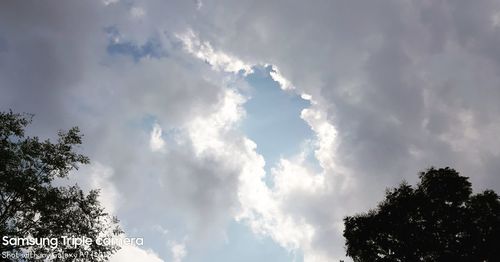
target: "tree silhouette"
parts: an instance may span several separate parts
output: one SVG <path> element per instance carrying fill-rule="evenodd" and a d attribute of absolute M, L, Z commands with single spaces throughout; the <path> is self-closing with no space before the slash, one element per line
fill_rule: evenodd
<path fill-rule="evenodd" d="M 98 190 L 93 190 L 86 194 L 76 185 L 72 186 L 57 186 L 53 184 L 55 178 L 66 178 L 71 171 L 78 168 L 79 164 L 89 164 L 89 158 L 75 152 L 75 147 L 81 144 L 81 136 L 77 127 L 73 128 L 66 132 L 59 132 L 57 144 L 47 140 L 42 142 L 36 137 L 25 137 L 24 130 L 31 121 L 31 115 L 17 114 L 11 112 L 0 112 L 0 229 L 2 258 L 14 261 L 42 261 L 49 256 L 55 257 L 65 255 L 67 259 L 53 259 L 57 261 L 85 260 L 104 261 L 120 247 L 113 245 L 101 245 L 95 241 L 87 245 L 63 245 L 63 237 L 74 237 L 79 238 L 86 237 L 93 240 L 114 236 L 121 233 L 117 223 L 117 219 L 105 213 L 98 200 Z M 26 242 L 13 244 L 9 241 L 16 238 L 33 239 L 58 239 L 58 246 L 52 246 L 47 243 L 40 245 Z M 32 253 L 28 259 L 22 259 L 27 253 Z"/>
<path fill-rule="evenodd" d="M 487 190 L 479 194 L 472 195 L 472 189 L 467 177 L 461 176 L 453 169 L 447 167 L 438 169 L 432 168 L 420 173 L 420 181 L 415 188 L 404 182 L 396 188 L 387 190 L 385 200 L 380 203 L 377 208 L 366 213 L 344 218 L 347 254 L 355 261 L 497 261 L 500 257 L 500 197 L 493 191 Z"/>

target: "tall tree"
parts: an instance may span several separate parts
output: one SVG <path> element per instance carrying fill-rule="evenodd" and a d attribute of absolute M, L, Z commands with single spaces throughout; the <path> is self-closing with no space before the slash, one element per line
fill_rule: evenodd
<path fill-rule="evenodd" d="M 98 190 L 93 190 L 86 194 L 77 185 L 71 186 L 57 186 L 52 182 L 57 178 L 65 178 L 80 165 L 89 163 L 89 158 L 74 151 L 82 142 L 78 128 L 73 128 L 66 132 L 58 132 L 58 140 L 55 144 L 49 140 L 40 141 L 38 137 L 25 137 L 25 129 L 31 121 L 32 115 L 18 114 L 11 112 L 0 112 L 0 233 L 1 238 L 0 250 L 4 259 L 9 258 L 14 261 L 22 261 L 28 252 L 38 256 L 30 256 L 27 261 L 40 261 L 49 256 L 67 256 L 66 259 L 55 259 L 61 261 L 69 261 L 79 259 L 97 261 L 106 261 L 119 247 L 115 245 L 100 245 L 95 239 L 110 238 L 121 233 L 116 218 L 108 215 L 101 206 L 98 200 Z M 63 237 L 87 238 L 93 240 L 89 245 L 63 245 Z M 58 239 L 58 245 L 28 243 L 19 241 L 13 245 L 12 239 Z"/>
<path fill-rule="evenodd" d="M 494 191 L 489 190 L 473 195 L 471 185 L 467 177 L 461 176 L 453 169 L 447 167 L 438 169 L 432 168 L 420 173 L 420 181 L 415 188 L 404 182 L 396 188 L 387 190 L 385 199 L 376 208 L 365 213 L 346 217 L 344 221 L 345 225 L 344 236 L 346 240 L 347 254 L 355 261 L 462 261 L 498 261 L 500 254 L 500 198 Z"/>

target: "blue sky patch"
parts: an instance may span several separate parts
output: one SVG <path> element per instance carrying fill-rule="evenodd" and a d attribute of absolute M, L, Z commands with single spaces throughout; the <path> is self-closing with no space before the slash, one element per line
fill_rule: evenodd
<path fill-rule="evenodd" d="M 245 262 L 266 261 L 281 262 L 302 261 L 301 256 L 303 255 L 290 252 L 280 246 L 268 237 L 261 237 L 254 234 L 249 227 L 243 224 L 234 221 L 229 224 L 227 231 L 227 243 L 213 248 L 204 252 L 203 257 L 200 255 L 188 255 L 184 261 L 185 262 L 197 262 L 201 261 L 208 262 L 231 261 Z"/>
<path fill-rule="evenodd" d="M 281 90 L 279 84 L 273 80 L 269 74 L 271 67 L 261 68 L 255 67 L 254 72 L 245 78 L 252 88 L 249 94 L 251 98 L 244 105 L 247 115 L 242 124 L 242 129 L 249 138 L 256 142 L 257 146 L 257 152 L 265 157 L 266 163 L 266 171 L 269 173 L 271 167 L 275 165 L 281 156 L 288 157 L 299 153 L 301 149 L 301 145 L 304 140 L 314 138 L 314 133 L 303 119 L 299 118 L 302 110 L 310 105 L 308 101 L 293 93 Z"/>

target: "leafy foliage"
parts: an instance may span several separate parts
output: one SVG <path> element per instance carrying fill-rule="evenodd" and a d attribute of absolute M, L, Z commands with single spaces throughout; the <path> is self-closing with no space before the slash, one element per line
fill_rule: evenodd
<path fill-rule="evenodd" d="M 473 195 L 471 185 L 467 177 L 460 176 L 458 172 L 448 167 L 439 169 L 431 168 L 425 172 L 419 173 L 420 181 L 415 188 L 404 182 L 397 187 L 387 191 L 385 200 L 380 203 L 377 208 L 366 213 L 344 218 L 347 253 L 355 261 L 497 261 L 500 256 L 500 250 L 497 246 L 500 242 L 500 197 L 493 191 L 487 190 L 479 194 Z"/>
<path fill-rule="evenodd" d="M 86 237 L 93 239 L 116 236 L 121 233 L 117 223 L 117 219 L 108 215 L 100 205 L 97 190 L 93 190 L 86 194 L 76 185 L 72 186 L 54 186 L 53 181 L 57 178 L 66 178 L 72 170 L 77 169 L 79 164 L 89 164 L 89 159 L 85 156 L 75 152 L 75 148 L 82 143 L 79 130 L 75 127 L 66 132 L 58 132 L 58 143 L 53 143 L 49 140 L 41 141 L 36 137 L 26 137 L 24 131 L 27 126 L 31 121 L 32 115 L 18 114 L 11 112 L 0 112 L 0 236 L 8 236 L 12 238 L 58 238 L 62 244 L 62 237 Z M 20 254 L 28 252 L 34 252 L 42 258 L 48 255 L 68 254 L 80 259 L 90 252 L 101 255 L 92 258 L 93 261 L 104 261 L 119 248 L 114 245 L 99 245 L 93 241 L 91 245 L 73 246 L 65 246 L 60 244 L 56 247 L 45 246 L 0 245 L 0 251 L 12 254 Z"/>

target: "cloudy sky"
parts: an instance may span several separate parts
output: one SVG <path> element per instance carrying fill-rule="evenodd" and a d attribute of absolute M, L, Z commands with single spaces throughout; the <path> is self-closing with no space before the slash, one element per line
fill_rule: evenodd
<path fill-rule="evenodd" d="M 128 236 L 144 237 L 145 246 L 123 248 L 112 261 L 161 261 L 182 262 L 209 261 L 291 261 L 320 262 L 345 260 L 342 218 L 374 207 L 388 186 L 394 186 L 404 179 L 414 184 L 418 172 L 432 166 L 451 166 L 470 178 L 476 191 L 488 188 L 500 191 L 500 2 L 496 0 L 381 0 L 247 1 L 219 0 L 145 1 L 133 0 L 58 1 L 7 1 L 0 3 L 0 110 L 36 113 L 29 134 L 52 138 L 57 130 L 79 125 L 85 136 L 81 150 L 90 157 L 92 163 L 74 174 L 73 179 L 85 188 L 102 188 L 101 201 L 111 213 L 116 214 Z"/>

